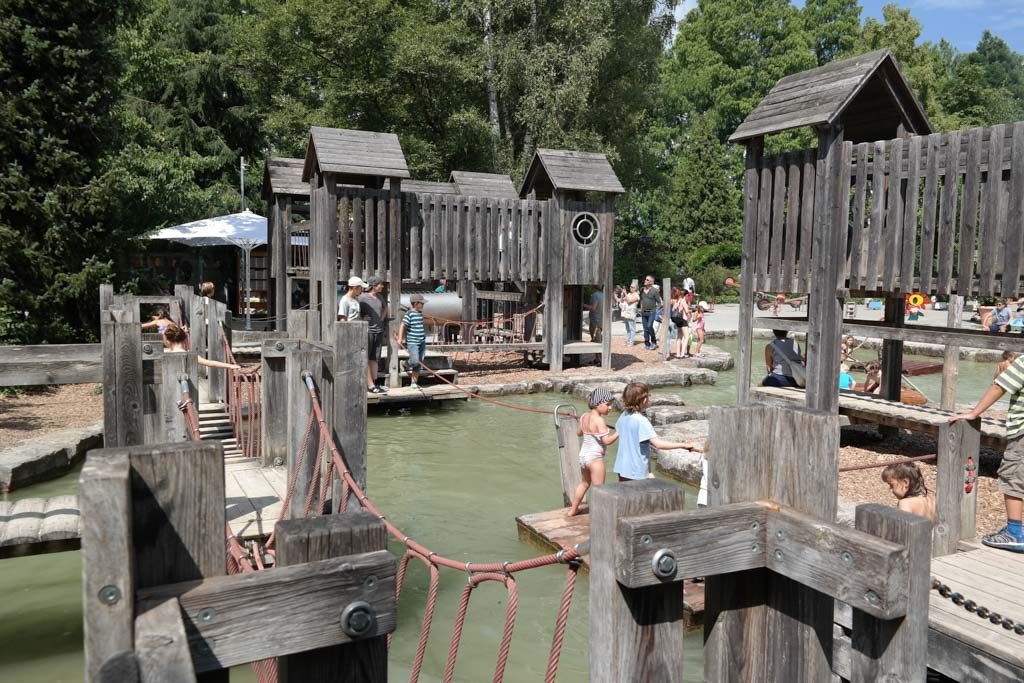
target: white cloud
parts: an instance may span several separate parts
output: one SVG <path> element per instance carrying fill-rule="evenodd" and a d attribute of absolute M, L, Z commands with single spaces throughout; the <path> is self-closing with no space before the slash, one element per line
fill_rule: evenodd
<path fill-rule="evenodd" d="M 688 12 L 697 7 L 697 0 L 684 0 L 678 4 L 675 10 L 675 18 L 677 23 L 682 22 Z"/>

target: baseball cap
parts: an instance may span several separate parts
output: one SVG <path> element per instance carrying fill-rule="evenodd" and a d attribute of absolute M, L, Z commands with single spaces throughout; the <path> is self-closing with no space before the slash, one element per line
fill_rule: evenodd
<path fill-rule="evenodd" d="M 612 402 L 614 398 L 610 390 L 604 387 L 596 387 L 590 394 L 588 400 L 588 404 L 590 408 L 594 408 L 603 403 Z"/>
<path fill-rule="evenodd" d="M 368 279 L 368 287 L 372 288 L 385 282 L 384 278 L 378 275 L 374 275 Z"/>
<path fill-rule="evenodd" d="M 425 302 L 425 299 L 423 295 L 419 293 L 413 293 L 410 297 L 410 303 Z"/>
<path fill-rule="evenodd" d="M 359 276 L 353 276 L 348 279 L 347 286 L 350 287 L 362 287 L 366 289 L 367 285 Z"/>

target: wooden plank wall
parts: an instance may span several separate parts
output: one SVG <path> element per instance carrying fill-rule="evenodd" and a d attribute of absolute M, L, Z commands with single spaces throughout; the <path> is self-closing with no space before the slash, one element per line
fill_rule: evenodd
<path fill-rule="evenodd" d="M 919 291 L 926 294 L 973 296 L 1019 296 L 1024 265 L 1024 235 L 1018 227 L 1024 223 L 1024 121 L 1012 124 L 858 144 L 847 143 L 849 162 L 842 175 L 850 196 L 844 267 L 838 284 L 840 288 L 887 293 Z M 815 150 L 767 156 L 759 162 L 755 201 L 748 206 L 757 232 L 752 245 L 755 289 L 767 291 L 808 291 L 813 223 Z"/>

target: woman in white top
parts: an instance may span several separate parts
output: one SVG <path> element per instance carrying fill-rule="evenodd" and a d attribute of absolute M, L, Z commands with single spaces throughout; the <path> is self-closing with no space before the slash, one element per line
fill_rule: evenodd
<path fill-rule="evenodd" d="M 637 285 L 630 285 L 629 291 L 622 296 L 619 301 L 619 310 L 626 327 L 626 341 L 627 345 L 631 346 L 635 344 L 635 338 L 636 322 L 638 305 L 640 298 Z"/>
<path fill-rule="evenodd" d="M 614 398 L 608 388 L 598 387 L 591 392 L 588 402 L 591 410 L 580 418 L 577 435 L 583 437 L 578 456 L 581 470 L 582 480 L 573 495 L 572 502 L 566 516 L 577 515 L 584 496 L 591 485 L 600 485 L 604 483 L 605 475 L 605 466 L 604 459 L 606 448 L 618 439 L 618 433 L 613 434 L 604 419 L 610 412 Z"/>

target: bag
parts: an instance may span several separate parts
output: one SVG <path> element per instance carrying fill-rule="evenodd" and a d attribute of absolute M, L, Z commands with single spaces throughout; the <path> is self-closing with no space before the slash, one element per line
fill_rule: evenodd
<path fill-rule="evenodd" d="M 791 375 L 798 386 L 802 388 L 806 387 L 806 368 L 802 363 L 795 361 L 789 363 Z"/>

